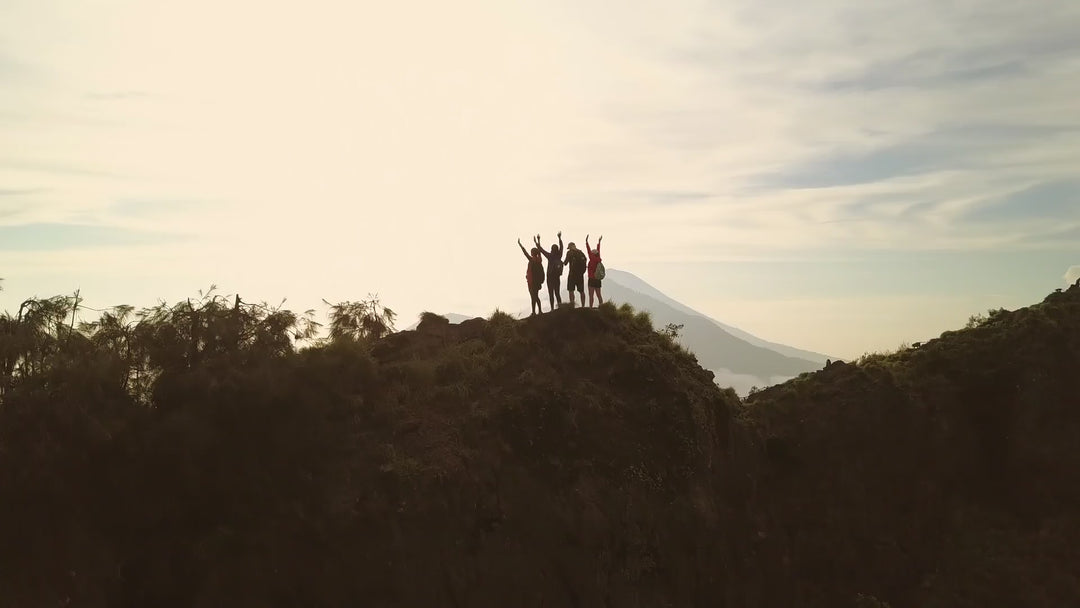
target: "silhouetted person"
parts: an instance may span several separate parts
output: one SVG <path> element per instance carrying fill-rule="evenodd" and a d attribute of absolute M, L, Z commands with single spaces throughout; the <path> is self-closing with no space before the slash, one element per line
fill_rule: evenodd
<path fill-rule="evenodd" d="M 535 242 L 541 254 L 546 258 L 548 263 L 547 270 L 547 282 L 550 306 L 551 310 L 555 310 L 557 302 L 561 307 L 560 275 L 561 277 L 563 270 L 562 266 L 563 244 L 560 231 L 558 234 L 558 244 L 552 244 L 550 252 L 544 251 L 540 243 L 540 236 L 537 234 Z"/>
<path fill-rule="evenodd" d="M 565 264 L 569 266 L 567 282 L 567 287 L 570 297 L 570 304 L 572 308 L 575 304 L 575 299 L 574 290 L 577 289 L 581 297 L 581 305 L 585 306 L 584 277 L 587 267 L 587 260 L 585 254 L 572 242 L 567 245 Z"/>
<path fill-rule="evenodd" d="M 600 254 L 600 247 L 602 240 L 602 236 L 598 239 L 596 250 L 592 249 L 589 244 L 589 237 L 587 234 L 586 243 L 586 248 L 588 255 L 588 266 L 589 308 L 593 307 L 594 296 L 598 300 L 598 304 L 603 304 L 603 300 L 601 290 L 604 271 L 601 271 L 600 276 L 596 276 L 598 267 L 602 267 L 602 262 Z"/>
<path fill-rule="evenodd" d="M 543 283 L 544 277 L 544 271 L 540 254 L 540 249 L 534 247 L 531 251 L 531 255 L 525 249 L 518 238 L 518 244 L 523 254 L 528 261 L 526 277 L 531 301 L 531 316 L 542 312 L 542 304 L 539 297 L 539 291 Z"/>

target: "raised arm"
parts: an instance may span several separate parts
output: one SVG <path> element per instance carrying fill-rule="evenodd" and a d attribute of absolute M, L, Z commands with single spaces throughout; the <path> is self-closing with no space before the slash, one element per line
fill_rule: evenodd
<path fill-rule="evenodd" d="M 531 257 L 528 252 L 521 243 L 520 238 L 516 241 L 523 254 L 526 258 L 527 260 L 531 260 Z"/>
<path fill-rule="evenodd" d="M 558 242 L 559 246 L 558 257 L 562 258 L 565 252 L 565 250 L 560 230 L 557 235 L 558 237 Z"/>
<path fill-rule="evenodd" d="M 597 255 L 601 254 L 600 253 L 600 248 L 602 241 L 603 236 L 601 235 L 598 240 L 596 250 Z"/>
<path fill-rule="evenodd" d="M 592 250 L 589 244 L 589 236 L 587 233 L 586 242 L 585 240 L 586 246 L 586 248 L 587 252 L 591 252 Z"/>
<path fill-rule="evenodd" d="M 552 258 L 551 254 L 545 250 L 541 243 L 539 235 L 535 236 L 535 243 L 536 247 L 539 251 L 549 262 Z"/>

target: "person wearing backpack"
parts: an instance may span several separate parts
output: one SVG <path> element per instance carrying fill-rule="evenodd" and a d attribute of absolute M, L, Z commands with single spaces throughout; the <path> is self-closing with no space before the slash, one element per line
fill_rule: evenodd
<path fill-rule="evenodd" d="M 560 231 L 558 234 L 558 244 L 552 244 L 550 254 L 542 248 L 540 241 L 540 235 L 536 236 L 535 243 L 541 254 L 546 258 L 548 263 L 547 270 L 547 280 L 550 308 L 551 310 L 555 310 L 557 302 L 561 307 L 560 278 L 563 272 L 563 264 L 562 260 L 563 252 L 563 244 Z"/>
<path fill-rule="evenodd" d="M 567 246 L 566 258 L 564 263 L 569 266 L 567 286 L 570 296 L 570 304 L 572 308 L 575 304 L 575 297 L 574 293 L 575 289 L 580 293 L 581 305 L 585 306 L 585 295 L 584 288 L 585 284 L 584 277 L 587 267 L 587 260 L 585 255 L 581 250 L 576 247 L 575 243 L 571 242 Z"/>
<path fill-rule="evenodd" d="M 602 240 L 602 234 L 598 240 L 596 250 L 592 249 L 589 244 L 589 237 L 587 234 L 586 243 L 586 248 L 589 260 L 588 265 L 589 308 L 593 307 L 594 293 L 599 304 L 603 304 L 603 300 L 601 291 L 602 281 L 606 274 L 606 270 L 603 264 L 600 254 L 600 247 Z"/>
<path fill-rule="evenodd" d="M 528 262 L 526 278 L 531 300 L 531 317 L 542 312 L 542 304 L 539 296 L 539 292 L 544 280 L 544 271 L 540 255 L 540 249 L 535 247 L 531 250 L 531 254 L 525 250 L 519 238 L 518 245 Z"/>

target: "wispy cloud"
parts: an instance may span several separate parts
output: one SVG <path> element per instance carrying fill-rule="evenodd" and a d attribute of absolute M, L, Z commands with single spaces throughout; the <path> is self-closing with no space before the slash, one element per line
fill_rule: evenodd
<path fill-rule="evenodd" d="M 926 54 L 918 53 L 897 61 L 883 62 L 868 69 L 866 73 L 855 77 L 845 78 L 823 83 L 823 87 L 839 91 L 850 90 L 865 90 L 870 91 L 890 88 L 909 87 L 946 86 L 962 83 L 988 81 L 1024 75 L 1030 72 L 1025 62 L 1017 61 L 1009 61 L 993 64 L 949 67 L 927 70 L 920 65 Z"/>
<path fill-rule="evenodd" d="M 1074 265 L 1069 268 L 1066 272 L 1063 278 L 1067 283 L 1071 284 L 1079 280 L 1080 280 L 1080 265 Z"/>
<path fill-rule="evenodd" d="M 901 55 L 871 62 L 855 75 L 824 80 L 821 86 L 838 90 L 874 90 L 894 88 L 916 87 L 920 89 L 946 87 L 991 81 L 997 83 L 1023 76 L 1035 75 L 1053 62 L 1070 60 L 1080 48 L 1066 11 L 1066 19 L 1058 23 L 1049 23 L 1036 16 L 1034 20 L 1029 15 L 1017 22 L 1007 23 L 990 19 L 974 19 L 974 29 L 994 36 L 990 41 L 970 43 L 959 37 Z M 988 3 L 986 14 L 991 14 L 1002 7 Z"/>
<path fill-rule="evenodd" d="M 789 167 L 778 173 L 761 177 L 762 188 L 819 188 L 876 182 L 906 176 L 947 171 L 990 171 L 1009 159 L 1006 151 L 1020 148 L 1054 144 L 1054 135 L 1075 135 L 1080 129 L 1080 124 L 1051 126 L 1037 125 L 960 125 L 935 130 L 895 143 L 886 143 L 880 147 L 854 153 L 829 154 Z"/>
<path fill-rule="evenodd" d="M 0 171 L 11 171 L 58 176 L 93 177 L 125 177 L 125 174 L 95 163 L 88 159 L 77 161 L 60 161 L 27 159 L 15 157 L 0 158 Z"/>
<path fill-rule="evenodd" d="M 188 214 L 206 209 L 214 203 L 210 200 L 146 197 L 128 198 L 119 200 L 106 210 L 109 215 L 127 218 L 160 218 Z"/>
<path fill-rule="evenodd" d="M 28 207 L 22 206 L 18 206 L 4 205 L 0 207 L 0 219 L 7 220 L 14 218 L 18 218 L 25 213 Z"/>
<path fill-rule="evenodd" d="M 35 203 L 41 194 L 47 193 L 50 189 L 42 188 L 0 188 L 0 219 L 7 221 L 12 221 L 24 216 L 33 209 Z"/>
<path fill-rule="evenodd" d="M 155 245 L 167 242 L 173 242 L 184 239 L 181 235 L 166 233 L 133 230 L 108 226 L 50 223 L 0 226 L 0 251 L 45 251 L 87 249 L 102 247 L 125 247 L 141 245 Z"/>
<path fill-rule="evenodd" d="M 116 101 L 146 98 L 151 96 L 147 91 L 129 90 L 123 90 L 121 91 L 97 92 L 89 92 L 84 95 L 85 99 L 96 101 Z"/>
<path fill-rule="evenodd" d="M 636 192 L 647 192 L 649 182 L 666 186 L 660 192 L 708 192 L 708 198 L 655 197 L 672 222 L 701 226 L 701 237 L 684 238 L 681 245 L 717 251 L 748 246 L 811 250 L 839 244 L 855 248 L 935 249 L 1060 246 L 1038 238 L 1074 220 L 1078 209 L 1070 184 L 1080 152 L 1080 115 L 1071 100 L 1080 97 L 1080 37 L 1080 9 L 1073 3 L 1050 4 L 1037 12 L 1002 0 L 945 6 L 926 0 L 867 4 L 833 0 L 806 5 L 734 1 L 697 4 L 679 15 L 654 21 L 623 15 L 597 15 L 590 25 L 610 37 L 608 44 L 641 56 L 635 68 L 605 69 L 611 95 L 601 101 L 611 128 L 588 146 L 582 171 L 569 168 L 559 176 L 608 205 L 638 200 L 614 184 L 630 182 Z"/>
<path fill-rule="evenodd" d="M 0 197 L 18 197 L 32 195 L 48 191 L 47 189 L 41 188 L 0 188 Z"/>
<path fill-rule="evenodd" d="M 966 215 L 966 219 L 975 222 L 1013 222 L 1031 220 L 1075 221 L 1080 222 L 1080 180 L 1059 180 L 1058 181 L 1042 182 L 989 201 L 974 208 Z"/>
<path fill-rule="evenodd" d="M 0 83 L 10 84 L 16 81 L 25 79 L 33 75 L 34 71 L 30 64 L 4 52 L 0 51 Z"/>

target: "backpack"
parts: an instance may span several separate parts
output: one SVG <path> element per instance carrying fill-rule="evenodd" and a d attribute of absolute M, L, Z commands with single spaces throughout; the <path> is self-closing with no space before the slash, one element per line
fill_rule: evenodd
<path fill-rule="evenodd" d="M 530 260 L 528 267 L 528 278 L 531 283 L 535 283 L 537 285 L 542 285 L 544 281 L 543 265 L 538 261 L 534 260 Z"/>
<path fill-rule="evenodd" d="M 606 272 L 603 262 L 599 261 L 595 269 L 594 274 L 594 279 L 601 280 L 605 278 Z"/>

